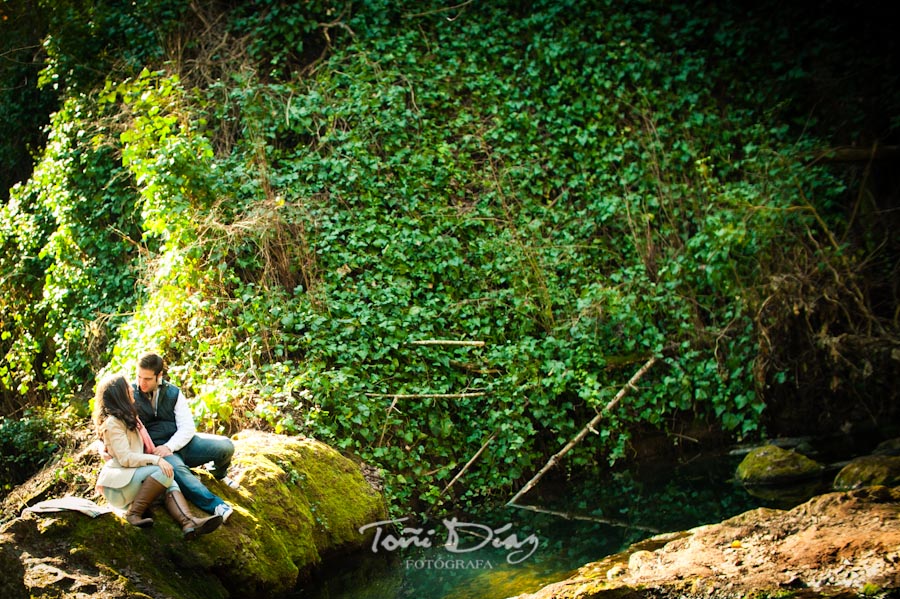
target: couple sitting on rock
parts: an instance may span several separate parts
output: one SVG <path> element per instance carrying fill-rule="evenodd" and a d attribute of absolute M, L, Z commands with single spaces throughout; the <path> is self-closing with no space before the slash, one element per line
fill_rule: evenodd
<path fill-rule="evenodd" d="M 113 507 L 127 510 L 125 517 L 130 524 L 141 527 L 152 525 L 153 519 L 144 516 L 149 506 L 165 492 L 165 508 L 181 527 L 186 539 L 214 531 L 232 515 L 233 508 L 206 488 L 190 469 L 212 462 L 214 477 L 236 489 L 238 485 L 226 476 L 234 450 L 233 442 L 225 436 L 197 433 L 187 400 L 179 388 L 163 380 L 163 360 L 158 354 L 148 353 L 141 357 L 138 363 L 137 383 L 130 385 L 124 376 L 114 375 L 106 378 L 97 385 L 93 417 L 98 435 L 103 444 L 101 453 L 106 460 L 97 480 L 98 489 Z M 198 519 L 191 514 L 186 498 L 213 516 Z"/>

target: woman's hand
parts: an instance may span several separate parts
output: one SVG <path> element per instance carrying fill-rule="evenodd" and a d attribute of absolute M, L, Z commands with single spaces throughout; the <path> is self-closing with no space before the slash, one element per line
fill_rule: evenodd
<path fill-rule="evenodd" d="M 164 459 L 160 459 L 158 465 L 165 476 L 170 477 L 174 476 L 174 470 L 172 465 Z"/>

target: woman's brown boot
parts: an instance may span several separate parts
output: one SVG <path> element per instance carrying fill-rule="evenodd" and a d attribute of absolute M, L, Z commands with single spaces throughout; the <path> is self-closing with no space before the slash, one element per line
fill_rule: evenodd
<path fill-rule="evenodd" d="M 166 487 L 151 476 L 148 476 L 143 482 L 127 511 L 125 517 L 126 521 L 135 526 L 140 527 L 145 527 L 152 526 L 154 522 L 152 518 L 145 518 L 144 514 L 150 505 L 161 493 L 165 491 Z"/>
<path fill-rule="evenodd" d="M 168 511 L 173 518 L 182 528 L 184 538 L 189 540 L 201 535 L 210 533 L 217 529 L 222 523 L 222 517 L 217 515 L 205 518 L 196 518 L 192 516 L 186 500 L 180 491 L 171 491 L 166 496 L 165 503 Z"/>

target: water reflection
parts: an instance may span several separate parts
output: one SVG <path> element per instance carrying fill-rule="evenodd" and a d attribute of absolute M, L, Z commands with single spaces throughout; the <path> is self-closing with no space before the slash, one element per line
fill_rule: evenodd
<path fill-rule="evenodd" d="M 324 572 L 298 590 L 296 597 L 319 599 L 499 599 L 538 589 L 545 585 L 566 577 L 575 569 L 586 562 L 619 550 L 623 543 L 623 531 L 604 525 L 564 520 L 546 515 L 525 513 L 510 508 L 501 510 L 487 516 L 482 515 L 479 522 L 496 530 L 507 526 L 516 531 L 519 540 L 533 534 L 538 543 L 534 553 L 518 563 L 510 563 L 509 547 L 494 547 L 484 542 L 482 531 L 458 530 L 460 537 L 470 537 L 460 541 L 459 547 L 483 546 L 475 551 L 453 552 L 437 541 L 431 548 L 410 547 L 392 552 L 366 552 L 348 559 L 341 567 Z M 422 530 L 436 528 L 440 537 L 443 523 L 424 523 Z M 465 521 L 476 522 L 476 517 L 470 516 Z"/>
<path fill-rule="evenodd" d="M 514 532 L 520 541 L 533 534 L 539 543 L 534 553 L 520 563 L 508 563 L 509 546 L 492 547 L 488 542 L 475 551 L 453 552 L 443 545 L 448 535 L 443 522 L 401 522 L 393 533 L 401 539 L 404 525 L 418 531 L 407 533 L 406 538 L 435 539 L 429 548 L 414 542 L 381 546 L 348 559 L 300 586 L 294 596 L 315 599 L 501 599 L 532 591 L 565 578 L 580 566 L 617 552 L 653 534 L 647 530 L 673 531 L 716 522 L 756 507 L 771 507 L 766 498 L 754 497 L 731 481 L 740 457 L 721 455 L 699 458 L 685 464 L 644 464 L 639 470 L 600 475 L 544 485 L 525 498 L 526 502 L 573 518 L 505 507 L 483 514 L 456 515 L 460 520 L 492 528 L 459 529 L 460 547 L 475 547 L 494 530 L 509 525 L 501 539 Z"/>

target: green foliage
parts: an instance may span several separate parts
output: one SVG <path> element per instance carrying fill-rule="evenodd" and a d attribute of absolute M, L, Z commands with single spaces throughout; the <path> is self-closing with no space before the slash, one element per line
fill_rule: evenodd
<path fill-rule="evenodd" d="M 346 3 L 326 0 L 317 0 L 300 3 L 286 3 L 275 0 L 261 0 L 250 4 L 242 4 L 236 8 L 229 21 L 229 28 L 235 36 L 250 38 L 247 50 L 249 56 L 266 74 L 275 78 L 289 78 L 320 56 L 332 39 L 342 33 L 340 20 L 347 8 Z"/>
<path fill-rule="evenodd" d="M 636 0 L 618 8 L 599 3 L 538 3 L 524 12 L 513 2 L 427 12 L 414 3 L 258 3 L 241 8 L 222 6 L 221 46 L 206 29 L 186 57 L 168 55 L 144 32 L 126 44 L 113 36 L 95 43 L 128 46 L 131 65 L 114 71 L 93 95 L 72 95 L 52 123 L 50 144 L 30 183 L 16 190 L 0 221 L 3 259 L 4 288 L 23 282 L 5 301 L 15 319 L 3 323 L 4 393 L 69 390 L 99 368 L 131 372 L 138 353 L 155 348 L 172 364 L 170 376 L 189 393 L 201 427 L 226 433 L 248 425 L 316 436 L 383 468 L 395 503 L 428 509 L 457 502 L 503 501 L 590 420 L 652 354 L 662 360 L 564 463 L 573 470 L 616 461 L 627 454 L 631 432 L 647 425 L 666 431 L 680 418 L 714 421 L 739 439 L 760 433 L 766 380 L 787 380 L 788 365 L 765 360 L 778 322 L 766 321 L 770 281 L 785 277 L 793 253 L 835 265 L 844 248 L 803 246 L 798 240 L 825 237 L 848 190 L 840 174 L 806 159 L 828 141 L 796 129 L 789 91 L 803 87 L 810 74 L 775 57 L 791 39 L 757 14 L 741 21 L 725 7 L 699 12 L 688 2 L 661 13 L 653 2 Z M 48 74 L 83 81 L 84 55 L 104 55 L 92 42 L 71 49 L 72 32 L 61 26 L 53 32 Z M 140 13 L 96 4 L 95 21 L 75 18 L 75 30 L 114 21 L 122 31 L 142 25 Z M 89 314 L 110 320 L 96 352 L 78 353 L 92 341 Z M 162 2 L 158 29 L 165 34 L 179 13 Z M 203 79 L 197 71 L 212 64 L 227 76 Z M 425 339 L 479 343 L 420 345 Z M 452 479 L 483 448 L 460 482 Z M 64 2 L 56 15 L 82 7 Z"/>
<path fill-rule="evenodd" d="M 3 248 L 2 275 L 6 292 L 0 300 L 4 315 L 2 341 L 4 351 L 0 371 L 4 406 L 15 405 L 17 395 L 33 401 L 41 397 L 68 404 L 105 361 L 107 337 L 123 319 L 133 301 L 134 285 L 128 270 L 135 253 L 134 237 L 138 235 L 128 183 L 108 146 L 97 143 L 95 122 L 103 117 L 85 104 L 85 98 L 72 99 L 56 115 L 47 148 L 30 181 L 11 190 L 11 201 L 0 209 L 0 244 Z"/>
<path fill-rule="evenodd" d="M 107 73 L 114 71 L 132 72 L 140 69 L 148 61 L 160 60 L 164 54 L 159 40 L 170 34 L 181 21 L 185 8 L 184 3 L 176 1 L 136 0 L 125 4 L 107 0 L 39 0 L 38 4 L 47 19 L 49 33 L 43 44 L 47 54 L 45 67 L 41 74 L 41 85 L 61 90 L 71 88 L 75 93 L 88 91 L 103 83 Z"/>
<path fill-rule="evenodd" d="M 46 463 L 60 446 L 52 440 L 57 437 L 57 430 L 54 422 L 44 416 L 31 412 L 26 412 L 21 418 L 15 419 L 0 417 L 0 494 L 5 495 L 16 486 L 24 482 L 34 472 Z"/>
<path fill-rule="evenodd" d="M 40 53 L 41 38 L 46 33 L 47 21 L 41 11 L 34 10 L 31 2 L 24 0 L 7 0 L 0 7 L 0 65 L 0 80 L 3 84 L 0 88 L 0 197 L 5 201 L 8 197 L 8 190 L 16 183 L 27 179 L 33 167 L 34 156 L 45 141 L 44 128 L 48 124 L 50 112 L 56 107 L 56 94 L 47 89 L 38 89 L 36 83 L 41 64 L 36 58 Z"/>

